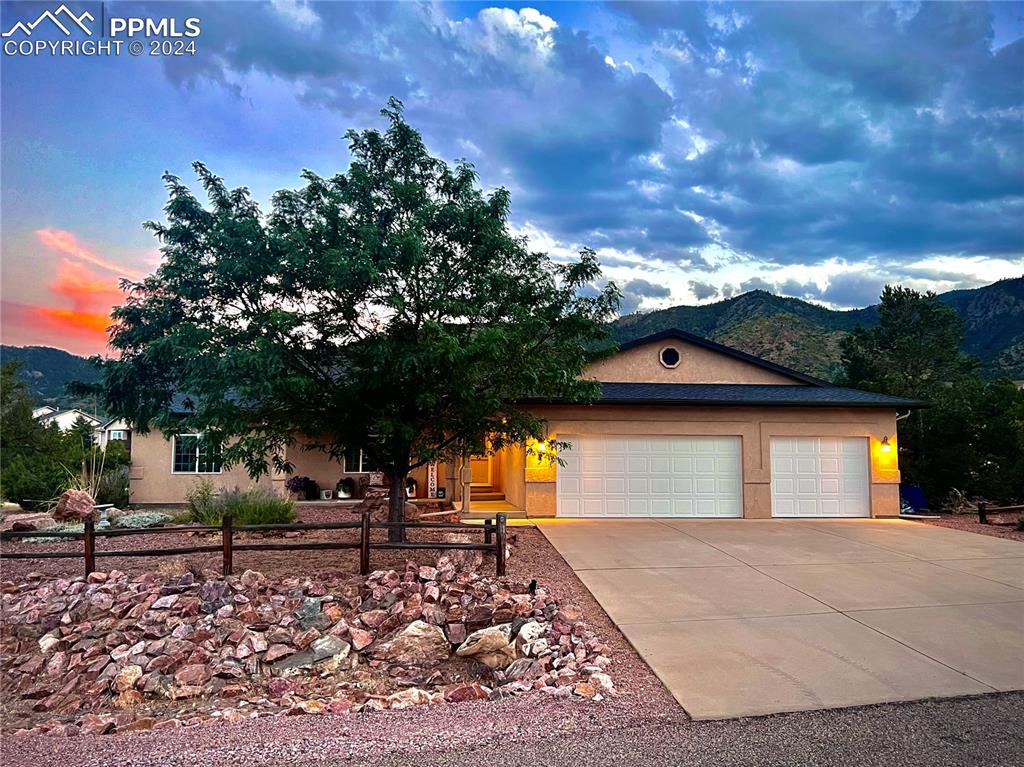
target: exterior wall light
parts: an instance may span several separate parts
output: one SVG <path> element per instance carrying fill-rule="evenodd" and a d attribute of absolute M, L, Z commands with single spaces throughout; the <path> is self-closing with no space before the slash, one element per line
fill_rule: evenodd
<path fill-rule="evenodd" d="M 884 436 L 881 441 L 880 447 L 880 451 L 884 453 L 892 452 L 892 447 L 889 441 L 889 436 Z"/>

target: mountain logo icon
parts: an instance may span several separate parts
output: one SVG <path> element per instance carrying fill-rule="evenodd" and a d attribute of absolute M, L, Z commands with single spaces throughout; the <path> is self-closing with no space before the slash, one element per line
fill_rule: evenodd
<path fill-rule="evenodd" d="M 92 22 L 96 19 L 92 14 L 86 11 L 79 15 L 74 14 L 65 4 L 61 4 L 55 11 L 45 10 L 34 22 L 26 23 L 21 21 L 17 22 L 8 30 L 2 33 L 3 38 L 12 37 L 18 32 L 30 37 L 35 29 L 47 19 L 67 36 L 71 36 L 73 28 L 77 27 L 91 37 L 92 32 L 85 22 Z"/>

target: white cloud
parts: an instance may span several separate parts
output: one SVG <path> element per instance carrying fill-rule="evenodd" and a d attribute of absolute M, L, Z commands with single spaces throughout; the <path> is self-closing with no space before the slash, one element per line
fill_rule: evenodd
<path fill-rule="evenodd" d="M 320 18 L 317 14 L 309 5 L 307 0 L 271 0 L 271 4 L 276 12 L 291 23 L 295 27 L 299 29 L 313 29 L 319 27 L 321 22 Z"/>

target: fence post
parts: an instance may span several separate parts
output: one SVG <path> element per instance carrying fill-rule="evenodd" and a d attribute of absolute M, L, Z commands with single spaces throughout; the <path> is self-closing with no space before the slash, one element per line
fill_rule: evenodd
<path fill-rule="evenodd" d="M 502 577 L 506 575 L 506 515 L 502 513 L 497 514 L 496 549 L 496 572 L 497 576 Z"/>
<path fill-rule="evenodd" d="M 232 516 L 228 514 L 222 517 L 222 543 L 223 575 L 227 576 L 232 574 L 233 564 L 233 533 Z"/>
<path fill-rule="evenodd" d="M 371 511 L 365 508 L 362 512 L 360 534 L 360 571 L 361 575 L 368 575 L 370 571 L 370 529 Z"/>
<path fill-rule="evenodd" d="M 979 524 L 988 524 L 987 513 L 987 503 L 983 501 L 979 501 L 978 508 Z"/>
<path fill-rule="evenodd" d="M 494 519 L 487 519 L 484 523 L 484 540 L 485 544 L 492 544 L 492 530 L 494 523 Z"/>
<path fill-rule="evenodd" d="M 91 518 L 84 521 L 84 546 L 85 574 L 86 576 L 95 571 L 95 547 L 94 522 Z"/>

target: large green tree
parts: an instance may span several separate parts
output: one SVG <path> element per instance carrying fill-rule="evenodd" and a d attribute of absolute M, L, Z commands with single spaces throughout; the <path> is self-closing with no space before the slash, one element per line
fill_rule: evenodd
<path fill-rule="evenodd" d="M 509 193 L 503 188 L 484 195 L 471 165 L 461 162 L 451 166 L 429 154 L 419 133 L 405 121 L 399 101 L 382 110 L 388 129 L 348 132 L 351 158 L 347 171 L 326 179 L 306 171 L 302 189 L 278 191 L 266 216 L 244 189 L 232 189 L 200 163 L 194 166 L 209 201 L 204 206 L 176 176 L 165 176 L 169 192 L 165 223 L 148 223 L 162 242 L 163 261 L 154 275 L 127 285 L 127 302 L 115 310 L 111 344 L 120 357 L 105 364 L 104 393 L 111 412 L 127 417 L 141 432 L 153 425 L 166 433 L 198 430 L 224 443 L 225 464 L 243 463 L 253 477 L 272 469 L 291 470 L 287 450 L 303 436 L 334 457 L 351 447 L 363 447 L 390 478 L 392 522 L 403 521 L 405 477 L 411 469 L 428 462 L 545 437 L 544 422 L 515 403 L 531 395 L 586 402 L 596 395 L 595 384 L 578 378 L 593 350 L 606 342 L 605 322 L 616 311 L 619 295 L 613 284 L 594 291 L 601 272 L 594 253 L 584 249 L 575 260 L 555 261 L 508 231 Z M 174 396 L 186 395 L 187 413 L 174 414 Z"/>
<path fill-rule="evenodd" d="M 886 286 L 881 296 L 879 325 L 868 328 L 859 327 L 841 342 L 844 375 L 841 382 L 854 387 L 930 401 L 932 407 L 915 412 L 899 424 L 900 466 L 906 480 L 923 486 L 936 506 L 952 488 L 998 501 L 1014 501 L 1024 497 L 1024 393 L 1008 380 L 986 382 L 977 375 L 977 361 L 961 353 L 963 332 L 962 319 L 933 293 L 922 294 L 900 286 Z"/>
<path fill-rule="evenodd" d="M 62 432 L 55 426 L 45 427 L 32 417 L 33 399 L 26 383 L 19 374 L 20 360 L 3 363 L 0 369 L 0 494 L 5 499 L 31 506 L 32 502 L 50 501 L 67 487 L 71 473 L 77 470 L 84 454 L 80 438 Z"/>

